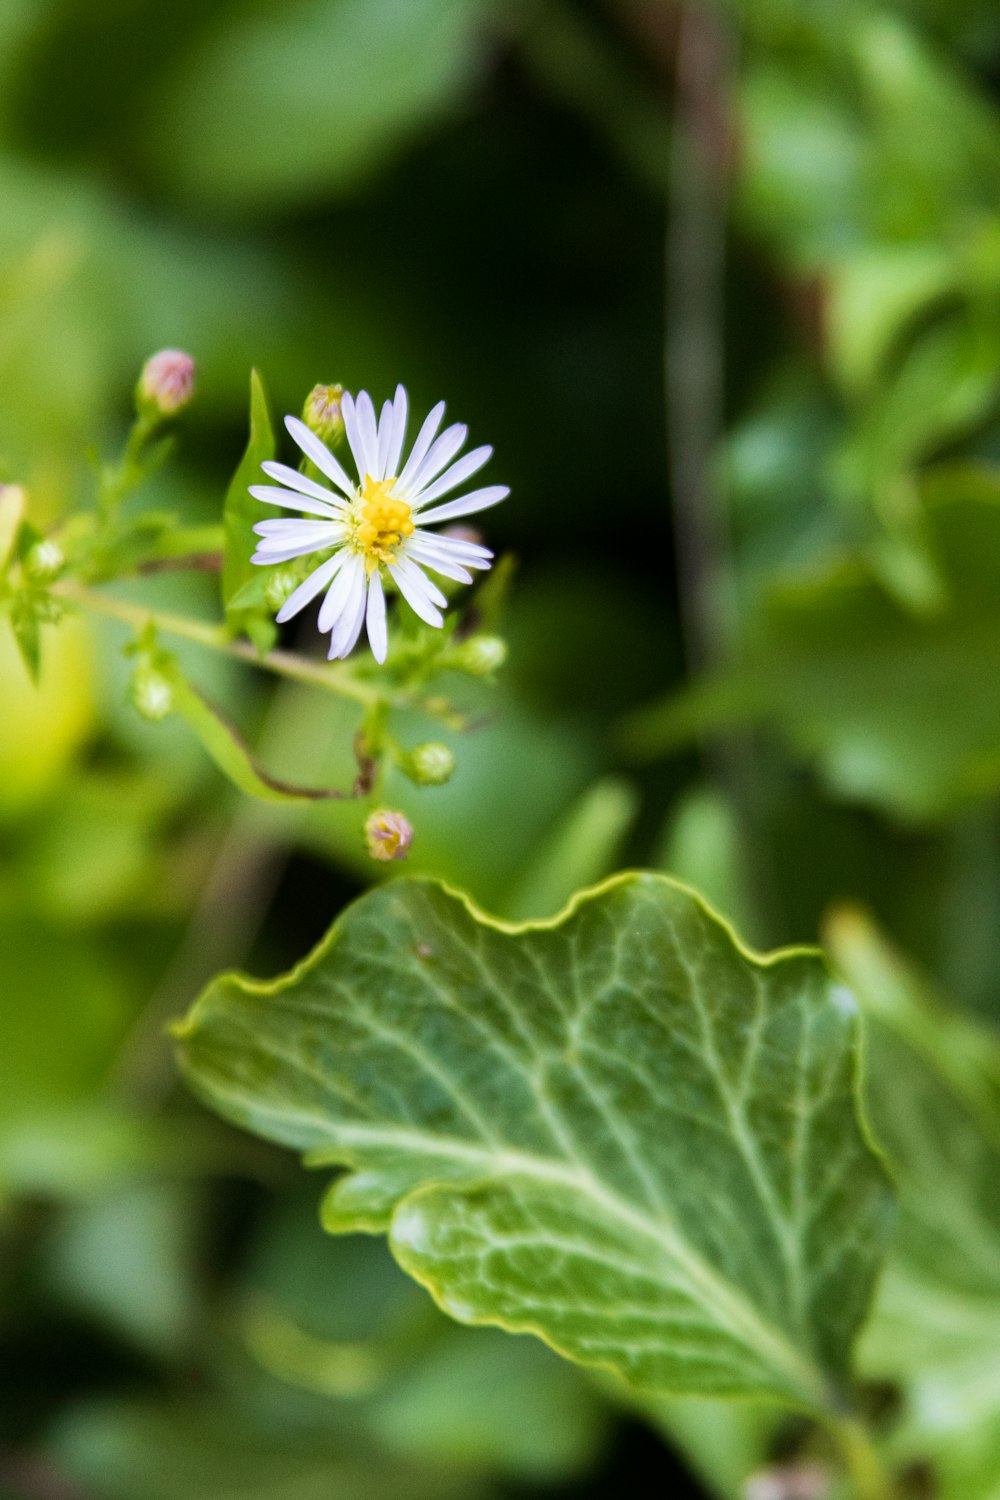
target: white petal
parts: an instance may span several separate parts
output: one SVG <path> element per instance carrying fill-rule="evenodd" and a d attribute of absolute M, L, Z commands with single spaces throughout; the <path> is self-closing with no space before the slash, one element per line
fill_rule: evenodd
<path fill-rule="evenodd" d="M 415 508 L 419 508 L 446 493 L 466 480 L 486 463 L 492 455 L 493 449 L 487 445 L 469 452 L 450 467 L 436 480 L 425 489 L 421 490 L 415 502 Z"/>
<path fill-rule="evenodd" d="M 282 549 L 273 550 L 269 548 L 265 550 L 263 544 L 252 556 L 250 560 L 255 564 L 271 566 L 298 558 L 320 549 L 311 543 L 305 543 L 298 545 L 292 545 Z"/>
<path fill-rule="evenodd" d="M 384 479 L 389 471 L 386 468 L 392 434 L 392 426 L 394 411 L 392 402 L 386 401 L 383 406 L 378 428 L 378 478 Z"/>
<path fill-rule="evenodd" d="M 424 594 L 412 585 L 412 580 L 405 577 L 394 562 L 390 562 L 388 568 L 402 595 L 415 614 L 426 620 L 429 625 L 444 625 L 444 615 L 430 601 Z"/>
<path fill-rule="evenodd" d="M 464 443 L 468 434 L 468 428 L 463 424 L 455 424 L 446 430 L 432 445 L 423 461 L 409 482 L 409 487 L 418 499 L 422 491 L 456 455 Z"/>
<path fill-rule="evenodd" d="M 328 585 L 344 564 L 345 556 L 344 552 L 339 552 L 315 569 L 304 582 L 297 587 L 282 606 L 276 616 L 277 623 L 283 623 L 297 614 L 311 602 L 322 589 Z"/>
<path fill-rule="evenodd" d="M 342 616 L 356 583 L 364 580 L 364 563 L 359 555 L 353 554 L 347 561 L 336 577 L 321 606 L 318 618 L 318 625 L 321 632 L 334 629 Z"/>
<path fill-rule="evenodd" d="M 366 577 L 363 561 L 358 557 L 358 567 L 350 570 L 350 589 L 339 620 L 332 631 L 328 654 L 329 658 L 346 656 L 356 643 L 364 620 L 366 603 Z"/>
<path fill-rule="evenodd" d="M 445 411 L 445 402 L 439 402 L 431 411 L 423 423 L 406 464 L 399 478 L 399 488 L 409 485 L 410 479 L 418 470 L 434 438 Z"/>
<path fill-rule="evenodd" d="M 386 476 L 398 475 L 401 455 L 404 442 L 407 422 L 408 402 L 406 390 L 402 385 L 397 385 L 393 409 L 393 420 L 385 471 Z"/>
<path fill-rule="evenodd" d="M 376 479 L 382 477 L 378 472 L 378 434 L 375 410 L 370 396 L 365 390 L 358 394 L 355 403 L 356 421 L 365 457 L 365 473 Z"/>
<path fill-rule="evenodd" d="M 420 514 L 421 523 L 426 524 L 432 521 L 438 522 L 455 518 L 485 509 L 505 499 L 510 492 L 507 486 L 491 486 L 471 493 L 465 496 L 445 503 Z"/>
<path fill-rule="evenodd" d="M 458 576 L 451 573 L 448 568 L 488 570 L 491 564 L 489 560 L 476 556 L 469 557 L 460 548 L 450 544 L 450 539 L 437 537 L 430 533 L 417 533 L 406 541 L 405 555 L 412 556 L 418 561 L 434 567 L 440 562 L 443 566 L 439 569 L 447 576 Z M 461 581 L 471 581 L 467 576 Z"/>
<path fill-rule="evenodd" d="M 303 453 L 332 481 L 349 496 L 353 496 L 354 490 L 345 472 L 338 461 L 326 446 L 300 419 L 293 416 L 286 416 L 284 420 L 286 428 Z"/>
<path fill-rule="evenodd" d="M 267 476 L 278 481 L 294 491 L 339 506 L 344 504 L 343 498 L 289 466 L 276 461 L 264 461 L 260 466 Z M 348 490 L 348 495 L 353 496 L 353 490 Z"/>
<path fill-rule="evenodd" d="M 299 494 L 274 486 L 253 485 L 249 487 L 249 494 L 263 503 L 335 520 L 343 513 L 342 509 L 337 509 L 331 504 L 311 499 Z"/>
<path fill-rule="evenodd" d="M 378 663 L 384 663 L 387 653 L 387 634 L 385 596 L 377 568 L 372 574 L 368 586 L 366 620 L 367 633 L 373 656 Z"/>
<path fill-rule="evenodd" d="M 418 543 L 414 545 L 411 540 L 406 550 L 406 555 L 441 575 L 466 584 L 470 584 L 474 581 L 472 574 L 456 560 L 430 552 Z"/>
<path fill-rule="evenodd" d="M 479 566 L 488 567 L 494 558 L 494 554 L 490 549 L 464 539 L 434 532 L 418 526 L 413 533 L 411 541 L 431 542 L 435 547 L 444 549 L 471 567 Z"/>
<path fill-rule="evenodd" d="M 354 402 L 351 393 L 344 391 L 341 398 L 341 414 L 344 422 L 345 430 L 361 483 L 363 486 L 366 470 L 365 448 L 362 440 Z"/>
<path fill-rule="evenodd" d="M 447 597 L 426 575 L 423 571 L 415 562 L 409 561 L 403 556 L 398 556 L 396 560 L 396 566 L 413 582 L 414 586 L 423 591 L 431 602 L 442 608 L 446 607 L 448 602 Z"/>
<path fill-rule="evenodd" d="M 415 582 L 415 575 L 426 584 L 430 584 L 417 566 L 411 564 L 412 572 L 408 572 L 398 563 L 389 563 L 389 571 L 403 596 L 417 615 L 431 625 L 438 627 L 443 626 L 443 617 L 418 582 Z"/>
<path fill-rule="evenodd" d="M 280 517 L 267 519 L 257 523 L 252 528 L 255 533 L 263 537 L 287 537 L 290 542 L 303 541 L 309 538 L 315 539 L 314 545 L 323 545 L 323 539 L 330 535 L 340 537 L 346 530 L 341 523 L 333 519 L 307 520 L 300 517 Z"/>

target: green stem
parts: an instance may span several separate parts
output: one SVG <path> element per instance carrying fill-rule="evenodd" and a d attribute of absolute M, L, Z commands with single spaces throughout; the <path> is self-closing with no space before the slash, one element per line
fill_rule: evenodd
<path fill-rule="evenodd" d="M 899 1500 L 899 1492 L 891 1475 L 886 1469 L 877 1451 L 867 1426 L 858 1418 L 852 1417 L 830 1421 L 830 1431 L 839 1449 L 854 1490 L 857 1500 Z"/>
<path fill-rule="evenodd" d="M 285 678 L 314 686 L 367 705 L 377 705 L 384 697 L 376 689 L 359 681 L 341 667 L 326 666 L 288 652 L 275 650 L 260 656 L 250 643 L 231 637 L 223 627 L 134 604 L 64 580 L 52 588 L 54 594 L 83 608 L 121 621 L 139 630 L 151 623 L 163 634 L 189 640 Z"/>

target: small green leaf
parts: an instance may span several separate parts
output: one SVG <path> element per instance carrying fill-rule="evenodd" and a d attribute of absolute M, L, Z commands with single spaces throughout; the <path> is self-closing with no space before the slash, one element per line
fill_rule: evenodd
<path fill-rule="evenodd" d="M 945 1007 L 859 912 L 841 911 L 829 921 L 827 937 L 832 954 L 857 993 L 866 1014 L 869 1058 L 867 1091 L 872 1128 L 886 1152 L 900 1193 L 899 1221 L 871 1321 L 861 1345 L 862 1365 L 874 1378 L 898 1383 L 904 1391 L 904 1420 L 896 1441 L 906 1458 L 934 1458 L 939 1468 L 941 1500 L 997 1500 L 1000 1492 L 1000 1194 L 1000 1034 Z"/>
<path fill-rule="evenodd" d="M 249 631 L 252 622 L 260 618 L 263 608 L 263 598 L 259 607 L 236 607 L 233 602 L 243 589 L 263 572 L 250 561 L 258 540 L 252 526 L 262 518 L 262 507 L 248 492 L 248 485 L 261 482 L 261 463 L 275 456 L 275 439 L 265 390 L 255 369 L 251 374 L 249 432 L 248 444 L 225 497 L 223 517 L 224 531 L 223 563 L 221 575 L 222 598 L 228 623 L 235 632 Z"/>
<path fill-rule="evenodd" d="M 8 485 L 0 485 L 0 576 L 4 572 L 10 559 L 15 553 L 19 532 L 23 522 L 26 498 L 24 490 L 20 486 Z"/>
<path fill-rule="evenodd" d="M 271 776 L 256 761 L 235 727 L 212 705 L 186 681 L 176 664 L 168 658 L 160 658 L 158 665 L 168 679 L 173 697 L 172 707 L 181 714 L 216 764 L 240 790 L 261 800 L 280 803 L 352 798 L 366 793 L 370 777 L 369 766 L 360 763 L 356 784 L 349 790 L 310 788 L 296 785 Z"/>
<path fill-rule="evenodd" d="M 38 685 L 41 669 L 41 647 L 40 622 L 31 598 L 26 593 L 16 598 L 10 610 L 10 624 L 25 667 L 33 683 Z"/>
<path fill-rule="evenodd" d="M 346 1168 L 327 1195 L 322 1216 L 330 1231 L 387 1231 L 395 1257 L 458 1320 L 533 1332 L 579 1363 L 613 1369 L 643 1390 L 765 1395 L 817 1412 L 836 1404 L 848 1372 L 851 1338 L 864 1314 L 887 1227 L 888 1189 L 856 1116 L 857 1009 L 811 950 L 753 957 L 693 893 L 656 874 L 623 875 L 579 898 L 555 922 L 521 927 L 498 925 L 434 882 L 397 880 L 354 903 L 304 966 L 271 985 L 225 975 L 210 986 L 177 1033 L 181 1062 L 194 1088 L 225 1116 L 270 1139 L 309 1153 L 310 1165 Z"/>

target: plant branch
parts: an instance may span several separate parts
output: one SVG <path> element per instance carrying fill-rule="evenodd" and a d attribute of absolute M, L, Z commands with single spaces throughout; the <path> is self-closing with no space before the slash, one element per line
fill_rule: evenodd
<path fill-rule="evenodd" d="M 380 701 L 384 696 L 377 689 L 359 681 L 342 667 L 322 665 L 290 652 L 276 650 L 260 655 L 250 643 L 230 636 L 224 627 L 131 603 L 64 580 L 53 587 L 53 594 L 84 609 L 116 619 L 139 630 L 151 623 L 161 634 L 189 640 L 290 680 L 311 685 L 367 705 Z"/>

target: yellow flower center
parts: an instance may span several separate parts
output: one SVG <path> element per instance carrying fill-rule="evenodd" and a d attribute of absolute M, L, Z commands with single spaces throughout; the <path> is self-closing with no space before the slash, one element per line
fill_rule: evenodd
<path fill-rule="evenodd" d="M 366 474 L 364 485 L 359 494 L 360 507 L 356 510 L 357 521 L 354 536 L 355 548 L 365 554 L 366 568 L 370 574 L 380 563 L 391 561 L 403 538 L 413 534 L 414 527 L 409 504 L 392 496 L 392 489 L 396 482 L 396 476 L 377 481 Z"/>

